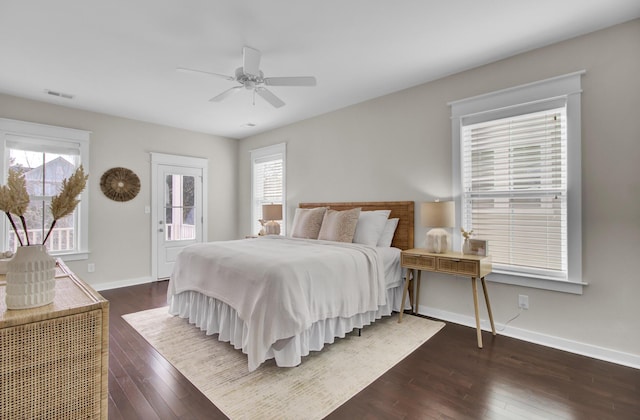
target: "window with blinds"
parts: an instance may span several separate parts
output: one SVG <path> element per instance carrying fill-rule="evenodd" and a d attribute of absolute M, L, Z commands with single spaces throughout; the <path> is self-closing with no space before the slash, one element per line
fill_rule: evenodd
<path fill-rule="evenodd" d="M 456 204 L 456 226 L 474 230 L 474 238 L 487 240 L 493 268 L 488 280 L 495 282 L 579 294 L 583 292 L 582 264 L 581 149 L 581 76 L 586 72 L 579 71 L 450 102 L 451 111 L 453 196 Z M 461 249 L 462 235 L 454 235 L 454 248 Z"/>
<path fill-rule="evenodd" d="M 285 209 L 284 201 L 285 193 L 285 144 L 280 144 L 251 151 L 252 160 L 252 234 L 256 234 L 261 230 L 262 226 L 259 221 L 262 217 L 262 205 L 267 204 L 283 204 L 283 220 Z M 284 234 L 284 223 L 280 221 L 282 234 Z"/>
<path fill-rule="evenodd" d="M 461 129 L 462 177 L 462 224 L 467 230 L 473 229 L 475 236 L 489 241 L 489 248 L 495 268 L 562 280 L 567 280 L 567 148 L 566 107 L 552 109 L 463 125 Z"/>
<path fill-rule="evenodd" d="M 1 230 L 2 242 L 7 250 L 15 250 L 20 241 L 32 244 L 41 244 L 53 221 L 50 210 L 51 198 L 61 191 L 63 181 L 71 176 L 79 166 L 83 165 L 85 173 L 89 173 L 89 132 L 85 131 L 6 119 L 0 119 L 0 140 L 5 158 L 0 165 L 5 180 L 10 168 L 24 175 L 30 203 L 24 215 L 27 230 L 20 223 L 14 231 L 5 220 Z M 86 188 L 79 197 L 80 201 L 73 213 L 57 221 L 47 240 L 46 247 L 51 254 L 62 256 L 68 260 L 85 258 L 88 251 L 88 206 L 86 199 L 88 193 Z"/>

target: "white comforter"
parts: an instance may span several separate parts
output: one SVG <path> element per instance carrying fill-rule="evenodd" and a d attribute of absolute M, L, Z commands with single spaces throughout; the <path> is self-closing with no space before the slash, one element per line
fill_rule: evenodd
<path fill-rule="evenodd" d="M 196 291 L 219 300 L 234 308 L 239 316 L 245 323 L 247 330 L 243 335 L 242 350 L 248 355 L 250 371 L 254 369 L 262 362 L 269 348 L 280 339 L 285 339 L 301 333 L 319 320 L 338 317 L 348 318 L 356 314 L 375 310 L 386 303 L 385 283 L 383 263 L 375 248 L 357 244 L 287 238 L 273 236 L 264 238 L 199 244 L 185 248 L 178 257 L 169 284 L 168 297 L 187 291 Z"/>

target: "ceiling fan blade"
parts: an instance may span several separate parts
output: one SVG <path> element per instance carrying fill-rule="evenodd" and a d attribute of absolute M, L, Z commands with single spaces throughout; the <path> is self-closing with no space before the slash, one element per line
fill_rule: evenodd
<path fill-rule="evenodd" d="M 235 86 L 225 91 L 214 97 L 209 100 L 211 102 L 219 102 L 221 101 L 232 94 L 243 88 L 243 86 Z"/>
<path fill-rule="evenodd" d="M 232 81 L 236 80 L 235 77 L 230 76 L 211 72 L 200 70 L 199 70 L 180 67 L 176 68 L 176 70 L 181 72 L 194 73 L 198 73 L 216 76 L 217 77 L 223 78 L 227 80 Z"/>
<path fill-rule="evenodd" d="M 259 67 L 260 63 L 261 55 L 260 51 L 246 46 L 243 49 L 243 69 L 244 73 L 253 76 L 260 76 L 260 71 Z"/>
<path fill-rule="evenodd" d="M 255 90 L 258 94 L 259 95 L 273 106 L 276 108 L 279 108 L 285 105 L 285 103 L 270 91 L 265 88 L 261 87 L 257 87 Z"/>
<path fill-rule="evenodd" d="M 315 77 L 311 76 L 304 76 L 302 77 L 274 77 L 264 78 L 265 84 L 271 86 L 316 86 L 316 81 Z"/>

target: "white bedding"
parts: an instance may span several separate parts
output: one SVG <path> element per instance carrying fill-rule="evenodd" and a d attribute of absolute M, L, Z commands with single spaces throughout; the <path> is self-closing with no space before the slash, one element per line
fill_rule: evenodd
<path fill-rule="evenodd" d="M 390 314 L 396 300 L 402 281 L 398 250 L 394 248 L 378 248 L 357 244 L 288 238 L 274 236 L 255 239 L 198 244 L 187 248 L 179 255 L 170 282 L 168 293 L 171 314 L 187 318 L 210 334 L 219 333 L 219 340 L 228 341 L 248 355 L 249 370 L 253 370 L 266 360 L 275 356 L 278 365 L 290 366 L 311 350 L 319 350 L 323 344 L 333 342 L 333 337 L 340 336 L 354 328 L 368 324 L 381 316 Z"/>

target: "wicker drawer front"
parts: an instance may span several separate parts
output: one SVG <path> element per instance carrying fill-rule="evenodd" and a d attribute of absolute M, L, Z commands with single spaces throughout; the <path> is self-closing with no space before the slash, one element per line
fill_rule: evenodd
<path fill-rule="evenodd" d="M 462 261 L 453 259 L 443 258 L 438 258 L 438 270 L 441 271 L 456 274 L 462 274 L 466 275 L 477 276 L 479 272 L 479 265 L 477 261 Z"/>
<path fill-rule="evenodd" d="M 0 330 L 0 419 L 33 419 L 40 418 L 63 419 L 87 419 L 100 418 L 101 404 L 101 380 L 102 310 L 93 310 L 87 312 L 6 328 Z"/>
<path fill-rule="evenodd" d="M 403 267 L 419 269 L 428 270 L 434 270 L 436 266 L 434 257 L 409 254 L 402 254 L 402 263 L 401 261 Z"/>

